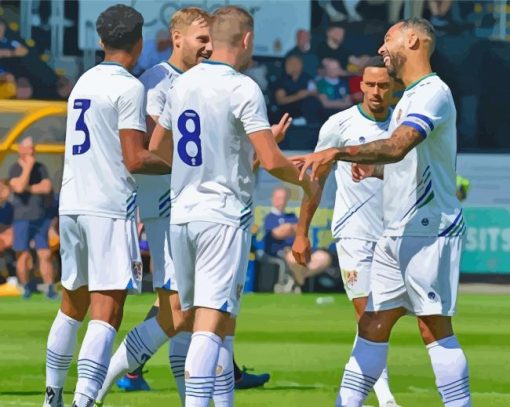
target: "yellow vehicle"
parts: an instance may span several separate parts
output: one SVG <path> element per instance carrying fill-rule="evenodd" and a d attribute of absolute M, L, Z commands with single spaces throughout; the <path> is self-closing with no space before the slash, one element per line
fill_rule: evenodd
<path fill-rule="evenodd" d="M 65 139 L 67 103 L 59 101 L 42 101 L 0 100 L 0 178 L 7 178 L 10 166 L 16 161 L 19 142 L 26 137 L 32 137 L 35 145 L 37 160 L 46 165 L 56 191 L 60 190 L 65 147 L 64 148 Z"/>

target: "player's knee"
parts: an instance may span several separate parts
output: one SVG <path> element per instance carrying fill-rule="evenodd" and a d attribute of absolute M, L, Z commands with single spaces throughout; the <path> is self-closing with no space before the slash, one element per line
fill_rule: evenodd
<path fill-rule="evenodd" d="M 363 338 L 371 341 L 378 342 L 384 342 L 388 341 L 390 333 L 391 328 L 385 319 L 380 313 L 368 312 L 364 312 L 359 322 L 358 327 L 358 335 Z"/>
<path fill-rule="evenodd" d="M 172 316 L 172 314 L 167 312 L 161 312 L 161 307 L 159 312 L 156 318 L 162 330 L 170 337 L 174 335 L 176 333 Z"/>
<path fill-rule="evenodd" d="M 431 316 L 423 316 L 418 318 L 418 325 L 420 333 L 422 339 L 425 344 L 429 344 L 443 338 L 453 335 L 453 329 L 451 324 L 451 320 L 449 317 Z"/>

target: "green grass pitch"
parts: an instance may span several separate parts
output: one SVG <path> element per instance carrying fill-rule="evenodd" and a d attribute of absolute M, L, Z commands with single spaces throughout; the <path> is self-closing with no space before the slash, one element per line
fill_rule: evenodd
<path fill-rule="evenodd" d="M 333 406 L 342 369 L 350 352 L 355 330 L 352 306 L 344 296 L 336 295 L 332 304 L 316 305 L 317 295 L 255 295 L 245 295 L 239 320 L 235 351 L 238 362 L 254 368 L 259 372 L 268 371 L 273 376 L 265 388 L 236 392 L 236 406 Z M 469 359 L 474 406 L 485 407 L 510 407 L 510 304 L 508 296 L 463 294 L 459 297 L 458 314 L 454 321 L 457 334 Z M 35 295 L 29 302 L 14 298 L 0 298 L 0 406 L 41 406 L 43 398 L 46 337 L 58 305 Z M 389 370 L 393 390 L 398 402 L 405 407 L 433 407 L 442 405 L 436 390 L 427 352 L 419 340 L 415 319 L 408 317 L 399 322 L 392 335 L 389 359 Z M 168 364 L 167 349 L 165 345 L 147 365 L 147 378 L 154 390 L 149 393 L 123 393 L 113 389 L 106 401 L 105 406 L 179 406 L 178 398 Z M 154 297 L 147 294 L 128 298 L 123 324 L 117 339 L 117 344 L 130 328 L 142 320 Z M 76 379 L 76 363 L 72 364 L 66 388 L 65 401 L 70 404 Z M 377 406 L 375 398 L 372 394 L 365 404 Z"/>

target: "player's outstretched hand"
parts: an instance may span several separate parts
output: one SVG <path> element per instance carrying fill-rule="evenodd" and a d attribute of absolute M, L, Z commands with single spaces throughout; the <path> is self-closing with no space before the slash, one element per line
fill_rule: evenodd
<path fill-rule="evenodd" d="M 285 138 L 286 132 L 292 122 L 292 119 L 288 113 L 285 113 L 282 117 L 278 124 L 272 125 L 272 132 L 275 139 L 276 143 L 280 143 Z"/>
<path fill-rule="evenodd" d="M 375 165 L 353 163 L 351 169 L 352 174 L 352 178 L 354 182 L 359 182 L 369 177 L 375 176 L 374 175 L 375 169 Z"/>
<path fill-rule="evenodd" d="M 318 181 L 320 173 L 324 171 L 334 162 L 337 151 L 335 148 L 330 148 L 325 150 L 302 156 L 296 156 L 291 158 L 291 160 L 296 167 L 300 169 L 300 175 L 299 179 L 303 180 L 309 168 L 310 170 L 310 179 L 313 181 Z"/>
<path fill-rule="evenodd" d="M 308 237 L 304 236 L 296 235 L 292 248 L 292 252 L 295 259 L 298 264 L 305 266 L 310 262 L 311 256 L 311 246 Z"/>

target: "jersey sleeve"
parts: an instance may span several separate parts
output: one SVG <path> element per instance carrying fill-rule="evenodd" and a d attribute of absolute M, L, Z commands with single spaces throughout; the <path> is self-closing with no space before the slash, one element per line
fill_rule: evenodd
<path fill-rule="evenodd" d="M 323 125 L 320 130 L 319 135 L 318 141 L 314 152 L 324 151 L 323 150 L 334 147 L 342 147 L 341 136 L 341 130 L 338 125 L 337 121 L 330 118 Z"/>
<path fill-rule="evenodd" d="M 137 81 L 134 85 L 129 87 L 129 90 L 120 95 L 117 105 L 118 109 L 118 129 L 130 129 L 139 130 L 144 132 L 146 131 L 145 108 L 145 94 L 143 85 L 137 80 Z"/>
<path fill-rule="evenodd" d="M 140 80 L 144 86 L 147 97 L 146 98 L 146 114 L 150 116 L 160 116 L 164 109 L 166 97 L 164 87 L 160 85 L 165 78 L 165 71 L 162 69 L 156 69 L 160 67 L 158 65 L 140 76 Z"/>
<path fill-rule="evenodd" d="M 401 124 L 407 126 L 411 127 L 418 131 L 421 136 L 425 139 L 437 126 L 447 119 L 451 111 L 451 104 L 447 92 L 442 88 L 439 87 L 422 94 L 416 94 L 406 116 Z"/>
<path fill-rule="evenodd" d="M 159 117 L 159 124 L 163 127 L 168 130 L 172 130 L 171 106 L 171 97 L 167 97 L 164 106 L 163 110 Z"/>
<path fill-rule="evenodd" d="M 258 131 L 271 129 L 267 115 L 267 111 L 263 94 L 258 85 L 252 80 L 246 77 L 245 79 L 238 88 L 234 91 L 232 99 L 234 116 L 239 120 L 240 120 L 247 135 Z"/>

